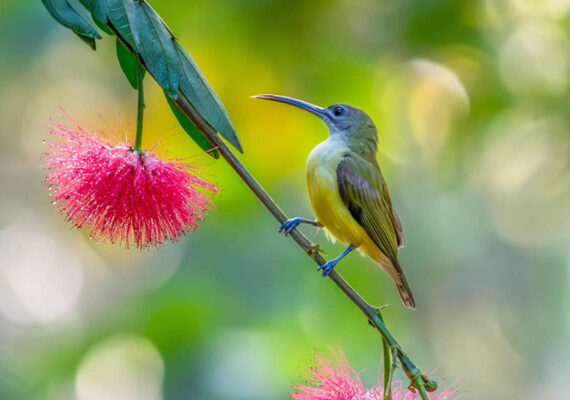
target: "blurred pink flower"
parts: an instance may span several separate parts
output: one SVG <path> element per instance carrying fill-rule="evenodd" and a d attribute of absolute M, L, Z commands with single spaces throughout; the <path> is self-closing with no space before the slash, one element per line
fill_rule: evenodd
<path fill-rule="evenodd" d="M 310 368 L 307 379 L 307 384 L 295 384 L 294 388 L 298 392 L 291 394 L 291 399 L 296 400 L 383 400 L 383 386 L 381 382 L 372 388 L 367 389 L 361 379 L 359 374 L 351 368 L 343 351 L 339 350 L 338 361 L 328 361 L 320 354 L 315 355 L 316 367 Z M 402 386 L 401 381 L 395 381 L 392 386 L 392 400 L 413 400 L 422 398 L 417 394 Z M 449 400 L 456 398 L 456 390 L 448 389 L 428 396 L 433 400 Z"/>
<path fill-rule="evenodd" d="M 90 237 L 97 241 L 122 242 L 126 248 L 134 244 L 139 248 L 162 245 L 166 240 L 176 240 L 182 235 L 193 231 L 212 204 L 209 195 L 217 191 L 217 187 L 196 175 L 196 167 L 177 159 L 162 160 L 151 152 L 138 152 L 133 150 L 128 143 L 108 138 L 103 133 L 84 128 L 68 117 L 73 126 L 55 122 L 50 128 L 50 134 L 64 140 L 49 143 L 49 148 L 44 157 L 44 167 L 48 172 L 46 180 L 54 203 L 70 222 L 79 228 L 87 228 L 90 232 Z"/>

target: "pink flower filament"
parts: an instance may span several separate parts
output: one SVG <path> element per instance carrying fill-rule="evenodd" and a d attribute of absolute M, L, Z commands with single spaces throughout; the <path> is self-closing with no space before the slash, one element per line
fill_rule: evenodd
<path fill-rule="evenodd" d="M 167 240 L 177 240 L 181 235 L 194 231 L 212 204 L 209 195 L 218 192 L 216 186 L 197 176 L 195 167 L 178 159 L 161 160 L 149 152 L 141 153 L 132 150 L 128 144 L 107 139 L 101 133 L 88 131 L 71 120 L 76 125 L 72 128 L 58 122 L 51 127 L 50 134 L 65 140 L 61 142 L 51 142 L 44 158 L 45 167 L 48 171 L 46 182 L 50 189 L 52 198 L 66 218 L 80 228 L 87 228 L 90 232 L 90 237 L 98 241 L 123 242 L 126 248 L 133 244 L 140 248 L 160 245 Z"/>
<path fill-rule="evenodd" d="M 296 400 L 383 400 L 383 386 L 380 382 L 371 389 L 367 389 L 361 379 L 359 374 L 351 368 L 343 351 L 339 349 L 339 361 L 327 361 L 320 353 L 315 355 L 316 367 L 310 368 L 307 379 L 307 384 L 297 384 L 293 386 L 296 392 L 291 395 L 291 399 Z M 411 400 L 420 399 L 419 394 L 403 387 L 401 381 L 395 381 L 392 386 L 392 400 Z M 449 400 L 456 398 L 456 390 L 448 389 L 438 393 L 430 394 L 429 398 L 433 400 Z"/>

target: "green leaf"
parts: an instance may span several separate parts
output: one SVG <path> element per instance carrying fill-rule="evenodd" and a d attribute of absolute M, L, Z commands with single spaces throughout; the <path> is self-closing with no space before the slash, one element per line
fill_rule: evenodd
<path fill-rule="evenodd" d="M 210 125 L 235 147 L 242 153 L 243 150 L 232 123 L 222 103 L 207 81 L 203 74 L 185 50 L 176 42 L 177 54 L 179 58 L 183 76 L 180 78 L 180 89 L 189 101 Z"/>
<path fill-rule="evenodd" d="M 108 12 L 107 16 L 115 30 L 130 47 L 136 51 L 138 51 L 135 45 L 135 42 L 133 36 L 131 24 L 136 25 L 137 22 L 134 16 L 135 12 L 134 10 L 135 4 L 134 0 L 99 0 L 102 2 L 106 3 L 107 11 Z"/>
<path fill-rule="evenodd" d="M 220 157 L 219 153 L 216 149 L 215 151 L 213 146 L 206 138 L 201 132 L 179 107 L 177 105 L 165 91 L 165 96 L 168 103 L 173 113 L 180 124 L 189 136 L 193 139 L 196 144 L 210 155 L 217 159 Z"/>
<path fill-rule="evenodd" d="M 108 8 L 106 0 L 80 0 L 85 7 L 86 8 L 91 11 L 94 21 L 106 26 L 107 22 Z"/>
<path fill-rule="evenodd" d="M 177 42 L 169 29 L 157 13 L 143 0 L 41 0 L 45 3 L 56 4 L 71 2 L 80 6 L 79 1 L 91 12 L 93 20 L 98 24 L 107 24 L 107 31 L 116 33 L 121 42 L 117 44 L 117 56 L 122 69 L 132 87 L 137 89 L 135 53 L 139 55 L 150 73 L 163 89 L 170 100 L 176 100 L 181 94 L 185 97 L 204 121 L 241 152 L 243 151 L 229 116 L 222 103 L 200 70 L 189 55 Z M 212 150 L 211 145 L 188 118 L 176 106 L 173 111 L 183 127 L 202 149 Z"/>
<path fill-rule="evenodd" d="M 128 0 L 106 0 L 109 11 L 109 18 L 113 26 L 134 51 L 139 53 L 149 71 L 162 88 L 174 99 L 178 96 L 178 72 L 176 52 L 169 32 L 154 11 L 144 1 Z"/>
<path fill-rule="evenodd" d="M 110 28 L 107 24 L 108 18 L 107 20 L 108 9 L 105 0 L 79 0 L 87 10 L 91 11 L 91 16 L 96 26 L 101 30 L 106 33 L 110 35 L 114 35 L 113 31 Z"/>
<path fill-rule="evenodd" d="M 176 99 L 180 91 L 210 125 L 241 152 L 243 151 L 230 119 L 222 103 L 208 83 L 205 77 L 191 58 L 175 40 L 167 26 L 151 7 L 145 1 L 135 2 L 132 14 L 129 18 L 131 22 L 131 29 L 137 49 L 141 55 L 149 71 L 171 98 Z M 121 0 L 129 2 L 133 0 Z"/>
<path fill-rule="evenodd" d="M 70 29 L 94 49 L 96 48 L 95 39 L 101 39 L 101 36 L 96 26 L 90 18 L 86 9 L 78 0 L 42 0 L 42 2 L 50 14 L 60 23 L 64 26 Z"/>
<path fill-rule="evenodd" d="M 114 33 L 105 22 L 104 24 L 97 19 L 93 17 L 93 21 L 98 28 L 109 35 L 114 35 Z"/>
<path fill-rule="evenodd" d="M 135 22 L 129 18 L 136 47 L 150 73 L 171 98 L 176 99 L 179 93 L 178 89 L 179 73 L 180 69 L 173 38 L 160 19 L 148 4 L 142 2 L 135 2 L 134 10 Z"/>
<path fill-rule="evenodd" d="M 92 50 L 96 50 L 96 43 L 94 39 L 79 35 L 77 35 L 79 38 L 80 39 L 90 47 L 91 47 Z"/>
<path fill-rule="evenodd" d="M 136 57 L 118 38 L 116 41 L 116 51 L 118 60 L 121 67 L 130 84 L 133 89 L 138 90 L 138 83 L 137 70 Z M 145 69 L 142 69 L 144 78 Z"/>

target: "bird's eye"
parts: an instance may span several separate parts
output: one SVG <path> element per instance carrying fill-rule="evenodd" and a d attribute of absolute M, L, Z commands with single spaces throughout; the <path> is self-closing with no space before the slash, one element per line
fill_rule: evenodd
<path fill-rule="evenodd" d="M 336 116 L 340 116 L 344 112 L 344 108 L 339 106 L 336 106 L 333 110 L 333 114 Z"/>

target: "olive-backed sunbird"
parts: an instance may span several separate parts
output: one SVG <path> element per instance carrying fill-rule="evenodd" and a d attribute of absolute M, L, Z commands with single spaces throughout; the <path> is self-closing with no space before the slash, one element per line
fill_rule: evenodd
<path fill-rule="evenodd" d="M 378 136 L 376 128 L 370 117 L 358 108 L 343 104 L 334 104 L 326 109 L 294 98 L 269 94 L 265 94 L 252 97 L 285 103 L 305 110 L 319 117 L 328 126 L 330 133 L 329 138 L 315 147 L 310 154 L 307 161 L 307 180 L 309 197 L 317 220 L 313 221 L 303 218 L 294 218 L 286 221 L 279 230 L 287 235 L 302 222 L 325 228 L 328 237 L 336 238 L 349 246 L 340 256 L 322 265 L 319 269 L 323 271 L 323 276 L 328 276 L 339 261 L 355 248 L 367 255 L 382 267 L 395 282 L 404 305 L 409 308 L 415 308 L 415 303 L 397 256 L 398 249 L 404 245 L 402 225 L 392 205 L 387 185 L 383 177 L 376 158 L 378 149 Z"/>

